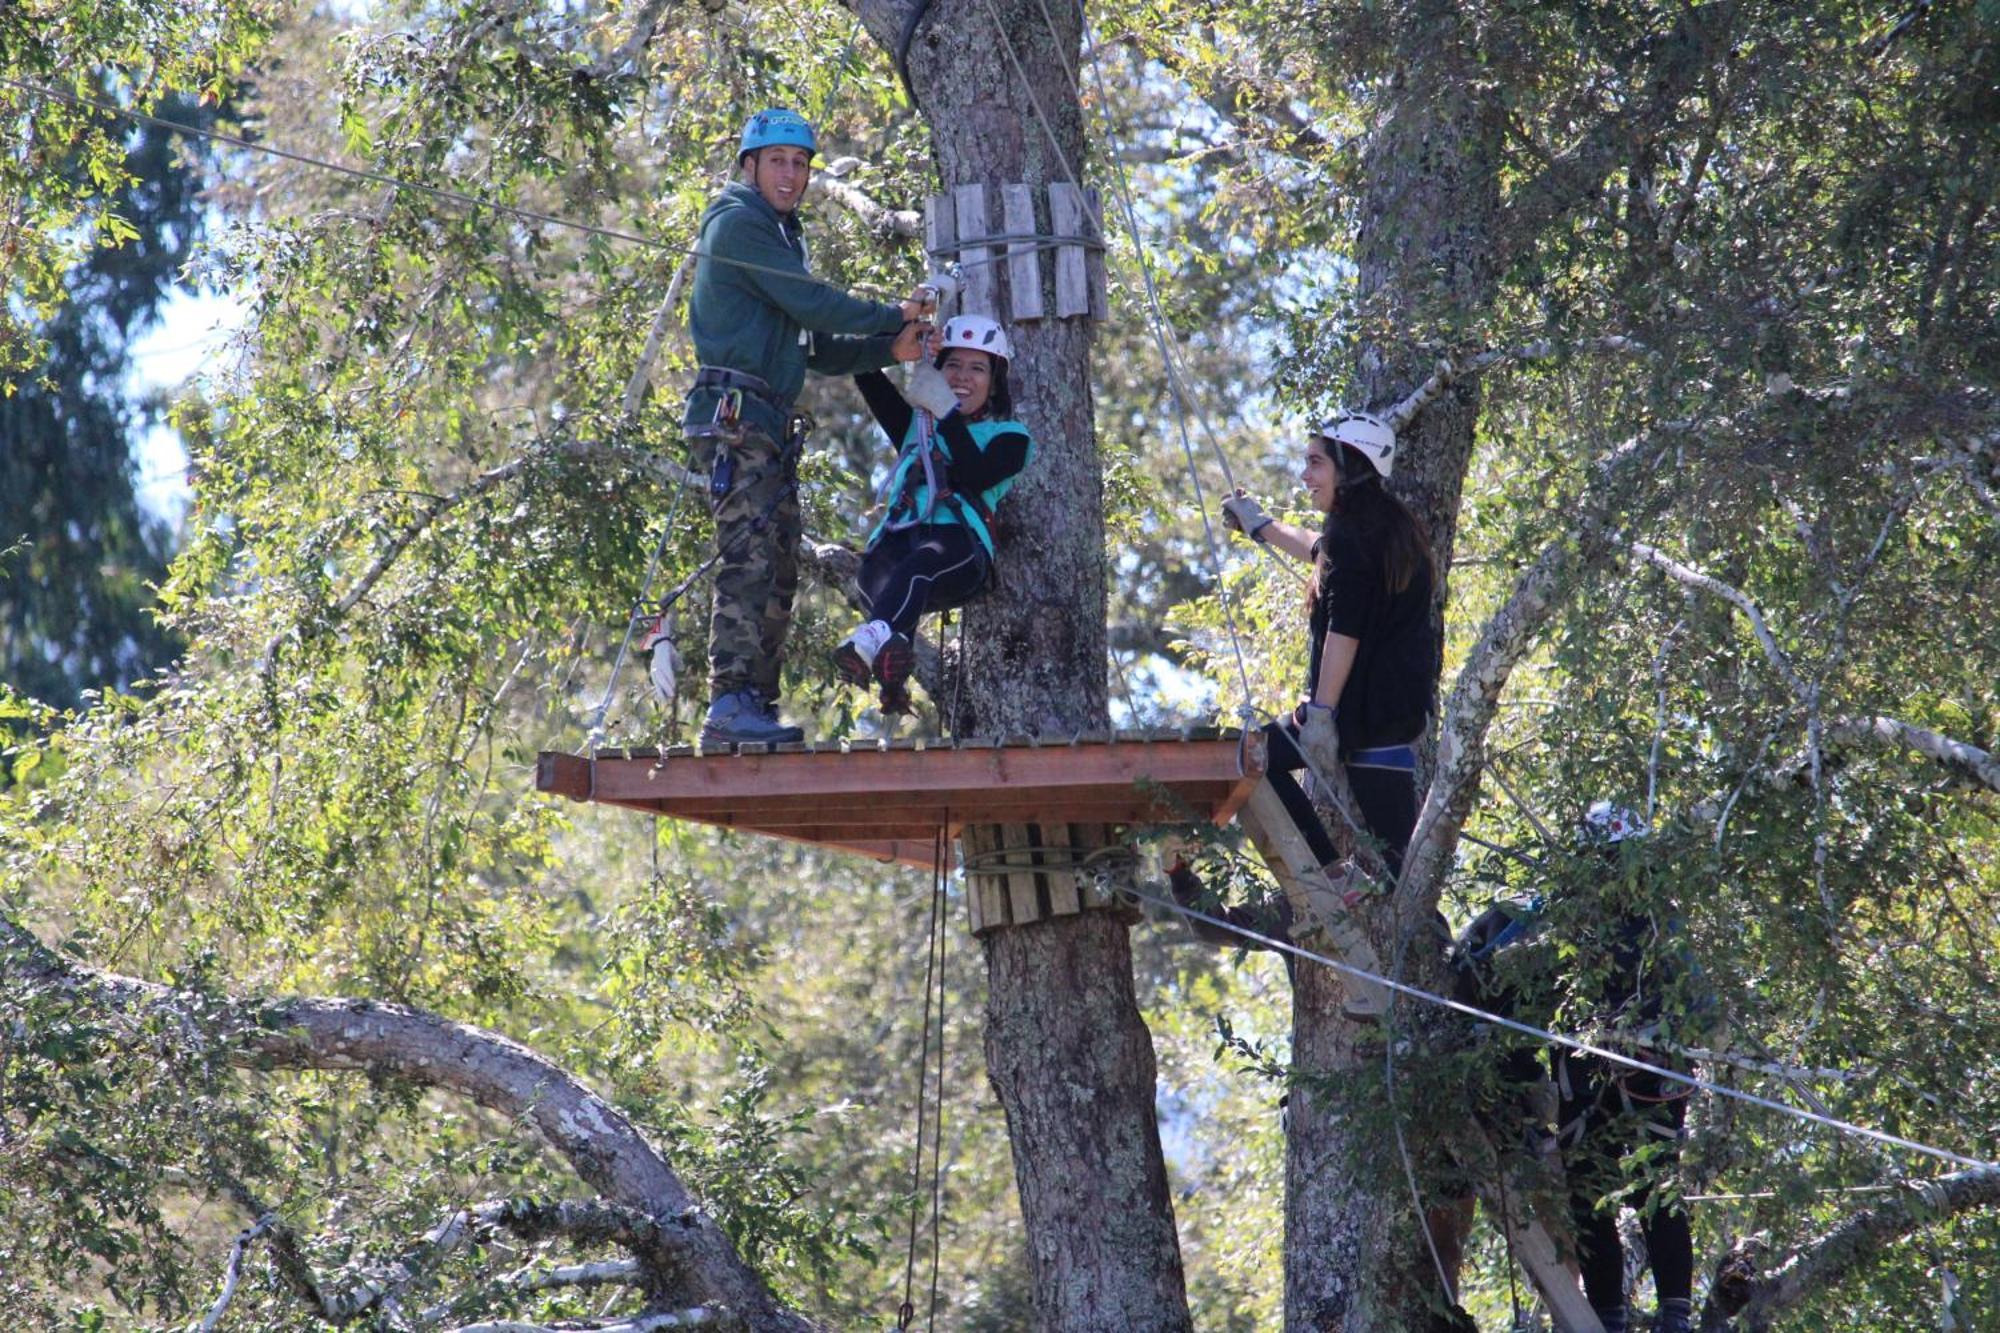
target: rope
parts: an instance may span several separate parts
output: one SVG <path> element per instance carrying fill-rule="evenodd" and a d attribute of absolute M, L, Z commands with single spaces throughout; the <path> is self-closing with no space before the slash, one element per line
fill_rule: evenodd
<path fill-rule="evenodd" d="M 943 974 L 944 946 L 947 935 L 943 909 L 947 831 L 942 824 L 935 835 L 932 888 L 926 932 L 926 964 L 923 1017 L 917 1085 L 916 1136 L 911 1165 L 912 1174 L 904 1298 L 898 1310 L 896 1328 L 901 1333 L 915 1322 L 914 1292 L 924 1139 L 926 1130 L 925 1109 L 932 1029 L 931 1016 L 934 990 L 937 998 L 938 1063 L 936 1104 L 933 1109 L 932 1229 L 933 1233 L 931 1288 L 927 1328 L 935 1322 L 939 1281 L 939 1236 L 945 979 Z"/>
<path fill-rule="evenodd" d="M 906 18 L 900 33 L 894 55 L 895 67 L 908 96 L 912 107 L 916 109 L 917 101 L 908 70 L 908 55 L 918 28 L 929 11 L 932 0 L 918 0 Z"/>
<path fill-rule="evenodd" d="M 811 274 L 715 255 L 697 246 L 680 246 L 621 229 L 571 219 L 481 197 L 445 187 L 407 180 L 369 169 L 352 167 L 295 151 L 165 119 L 105 101 L 0 75 L 0 84 L 36 97 L 63 102 L 72 106 L 278 158 L 398 190 L 417 193 L 470 209 L 487 209 L 526 221 L 564 228 L 607 239 L 622 241 L 668 254 L 693 257 L 741 269 L 803 282 L 846 293 L 863 292 L 894 295 L 877 283 L 841 284 Z"/>
<path fill-rule="evenodd" d="M 1601 1058 L 1634 1071 L 1645 1072 L 1718 1096 L 1730 1098 L 1805 1122 L 1973 1169 L 1995 1169 L 2000 1163 L 1970 1157 L 1890 1133 L 1782 1103 L 1704 1079 L 1696 1075 L 1655 1064 L 1573 1037 L 1509 1018 L 1349 964 L 1132 886 L 1122 889 L 1128 895 L 1188 919 L 1201 921 L 1268 949 L 1330 968 L 1341 974 L 1380 985 L 1399 994 L 1566 1049 Z"/>
<path fill-rule="evenodd" d="M 1223 609 L 1243 699 L 1241 715 L 1248 718 L 1255 704 L 1232 602 L 1226 586 L 1224 564 L 1195 460 L 1187 423 L 1188 401 L 1164 327 L 1164 319 L 1123 169 L 1122 152 L 1110 121 L 1102 72 L 1093 52 L 1093 66 L 1099 90 L 1099 107 L 1105 119 L 1108 144 L 1119 167 L 1120 197 L 1147 295 L 1149 319 L 1167 371 L 1170 393 L 1174 402 L 1183 451 L 1201 515 L 1205 543 L 1215 575 L 1217 593 Z M 1024 68 L 1009 31 L 992 0 L 983 0 L 1009 61 L 1050 144 L 1051 149 L 1069 182 L 1081 188 L 1080 176 L 1069 159 Z M 1042 8 L 1055 51 L 1060 55 L 1063 43 L 1045 4 Z M 1224 474 L 1233 490 L 1233 475 L 1224 459 Z M 1081 99 L 1081 88 L 1072 81 L 1071 86 Z M 1089 29 L 1079 0 L 1079 13 Z M 1068 63 L 1058 60 L 1068 75 Z"/>

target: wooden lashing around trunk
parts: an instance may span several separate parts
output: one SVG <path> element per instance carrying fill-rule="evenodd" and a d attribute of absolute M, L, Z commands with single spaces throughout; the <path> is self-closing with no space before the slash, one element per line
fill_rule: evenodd
<path fill-rule="evenodd" d="M 970 930 L 975 936 L 1003 926 L 1019 926 L 1093 910 L 1115 910 L 1137 921 L 1138 911 L 1108 888 L 1091 854 L 1123 846 L 1118 825 L 1038 823 L 965 826 L 960 840 L 965 859 Z"/>
<path fill-rule="evenodd" d="M 964 265 L 959 313 L 985 316 L 1006 324 L 1051 318 L 1107 319 L 1109 311 L 1103 240 L 1102 206 L 1097 191 L 1066 182 L 1049 183 L 1044 197 L 1028 184 L 968 184 L 930 198 L 925 209 L 925 245 L 937 265 L 955 260 Z"/>

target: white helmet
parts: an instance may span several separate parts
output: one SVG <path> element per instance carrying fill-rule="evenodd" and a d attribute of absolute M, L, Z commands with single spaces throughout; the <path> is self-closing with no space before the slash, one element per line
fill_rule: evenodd
<path fill-rule="evenodd" d="M 1591 805 L 1585 815 L 1578 841 L 1587 846 L 1610 846 L 1627 840 L 1646 837 L 1650 831 L 1641 816 L 1631 809 L 1617 805 L 1607 800 L 1599 800 Z"/>
<path fill-rule="evenodd" d="M 1347 412 L 1321 423 L 1315 434 L 1315 438 L 1329 439 L 1352 447 L 1364 455 L 1382 479 L 1387 479 L 1391 474 L 1396 448 L 1395 432 L 1388 424 L 1373 414 L 1364 412 Z"/>
<path fill-rule="evenodd" d="M 1004 329 L 994 320 L 979 315 L 959 315 L 948 321 L 944 328 L 940 353 L 956 348 L 964 348 L 986 352 L 1006 363 L 1011 357 L 1011 348 Z"/>

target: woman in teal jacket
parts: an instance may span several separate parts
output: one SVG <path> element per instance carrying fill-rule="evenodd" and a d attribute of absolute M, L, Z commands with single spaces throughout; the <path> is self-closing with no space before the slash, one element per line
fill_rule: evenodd
<path fill-rule="evenodd" d="M 1011 349 L 1000 325 L 981 316 L 960 316 L 947 323 L 935 362 L 917 361 L 906 397 L 879 370 L 855 378 L 879 425 L 902 447 L 888 484 L 888 506 L 865 548 L 858 583 L 869 618 L 835 649 L 834 662 L 843 676 L 858 687 L 879 681 L 886 710 L 905 711 L 915 629 L 924 612 L 960 606 L 981 592 L 991 576 L 996 549 L 991 524 L 994 510 L 1033 456 L 1033 443 L 1025 427 L 1013 420 L 1007 373 Z"/>

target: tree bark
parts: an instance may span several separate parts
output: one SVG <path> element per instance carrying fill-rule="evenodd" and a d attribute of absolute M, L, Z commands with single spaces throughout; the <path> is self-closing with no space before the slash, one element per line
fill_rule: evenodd
<path fill-rule="evenodd" d="M 1040 1328 L 1065 1332 L 1188 1329 L 1191 1324 L 1155 1109 L 1155 1066 L 1150 1040 L 1135 999 L 1127 924 L 1107 912 L 1090 912 L 989 933 L 986 1055 L 990 1080 L 1007 1115 Z M 1096 447 L 1090 371 L 1091 321 L 1051 318 L 1007 325 L 1013 353 L 1007 374 L 1016 417 L 1029 426 L 1038 453 L 997 516 L 998 586 L 965 611 L 966 679 L 943 703 L 959 734 L 1071 734 L 1108 725 L 1102 466 Z M 965 0 L 926 11 L 910 44 L 907 71 L 917 105 L 931 127 L 941 187 L 1027 183 L 1036 193 L 1039 229 L 1051 233 L 1045 188 L 1078 178 L 1084 147 L 1082 110 L 1072 76 L 1082 44 L 1077 8 L 1035 0 Z M 854 0 L 872 36 L 894 54 L 914 0 Z M 989 218 L 1000 217 L 998 195 L 989 193 Z"/>
<path fill-rule="evenodd" d="M 1500 201 L 1498 179 L 1500 112 L 1468 64 L 1476 46 L 1455 6 L 1431 0 L 1403 22 L 1403 51 L 1363 156 L 1361 219 L 1356 255 L 1361 328 L 1374 333 L 1358 350 L 1355 378 L 1369 408 L 1386 412 L 1419 383 L 1489 307 L 1497 283 L 1491 240 Z M 1436 1295 L 1437 1275 L 1417 1229 L 1413 1201 L 1383 1144 L 1354 1142 L 1346 1121 L 1313 1109 L 1308 1096 L 1306 1113 L 1293 1115 L 1287 1142 L 1286 1328 L 1295 1331 L 1422 1329 Z M 1479 399 L 1475 381 L 1454 383 L 1425 406 L 1401 431 L 1392 488 L 1427 525 L 1437 569 L 1432 616 L 1441 631 L 1461 491 L 1472 448 Z M 1341 1015 L 1341 987 L 1300 968 L 1294 991 L 1294 1059 L 1302 1075 L 1338 1081 L 1360 1072 L 1354 1023 Z M 1392 944 L 1383 957 L 1405 956 L 1409 980 L 1435 990 L 1443 966 L 1432 950 L 1393 948 L 1397 917 L 1419 929 L 1436 902 L 1411 904 L 1378 899 L 1368 922 L 1370 934 Z M 1389 1168 L 1355 1170 L 1364 1161 Z"/>

